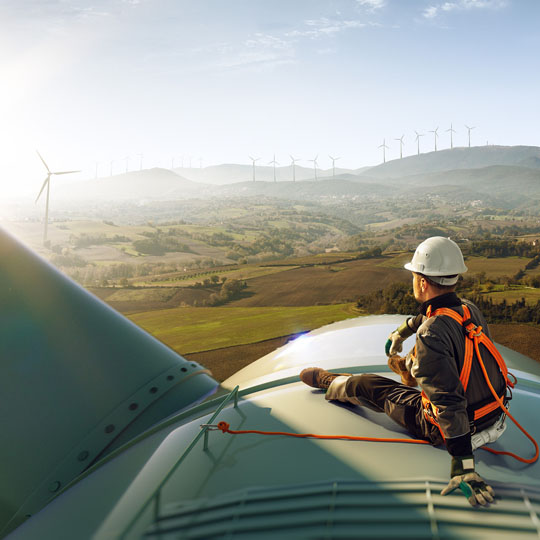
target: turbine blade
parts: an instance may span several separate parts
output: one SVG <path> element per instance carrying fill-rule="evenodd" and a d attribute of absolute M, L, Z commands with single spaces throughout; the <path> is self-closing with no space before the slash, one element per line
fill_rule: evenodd
<path fill-rule="evenodd" d="M 68 171 L 56 172 L 52 172 L 51 175 L 61 175 L 66 174 L 77 173 L 82 172 L 79 170 L 75 170 L 77 171 Z"/>
<path fill-rule="evenodd" d="M 38 201 L 47 184 L 47 183 L 50 179 L 50 173 L 45 179 L 43 184 L 35 201 L 36 204 Z"/>
<path fill-rule="evenodd" d="M 43 158 L 37 149 L 36 148 L 36 152 L 44 165 L 48 172 L 50 173 L 50 170 L 48 166 Z"/>

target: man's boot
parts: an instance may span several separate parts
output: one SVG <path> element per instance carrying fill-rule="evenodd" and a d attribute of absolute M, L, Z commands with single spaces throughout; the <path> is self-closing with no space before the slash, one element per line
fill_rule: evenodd
<path fill-rule="evenodd" d="M 339 376 L 353 376 L 349 373 L 332 373 L 321 368 L 314 367 L 303 369 L 299 376 L 301 381 L 312 387 L 327 390 L 332 382 Z"/>

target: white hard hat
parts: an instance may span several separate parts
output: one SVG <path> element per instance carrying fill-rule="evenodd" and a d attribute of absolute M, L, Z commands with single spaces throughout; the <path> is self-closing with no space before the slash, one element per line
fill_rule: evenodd
<path fill-rule="evenodd" d="M 458 279 L 458 275 L 467 271 L 461 250 L 457 244 L 449 238 L 437 236 L 429 238 L 422 242 L 417 248 L 411 261 L 404 266 L 407 270 L 425 275 L 440 285 L 454 285 Z"/>

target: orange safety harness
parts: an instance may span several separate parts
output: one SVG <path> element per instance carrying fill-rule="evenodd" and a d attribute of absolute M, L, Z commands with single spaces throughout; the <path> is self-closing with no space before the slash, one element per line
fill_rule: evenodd
<path fill-rule="evenodd" d="M 481 326 L 475 326 L 470 317 L 470 312 L 467 306 L 463 305 L 463 316 L 448 308 L 439 308 L 432 313 L 430 305 L 426 313 L 427 317 L 440 315 L 449 316 L 465 328 L 467 337 L 465 345 L 465 355 L 463 367 L 460 374 L 460 380 L 465 391 L 467 389 L 474 357 L 478 360 L 486 382 L 495 400 L 474 410 L 474 420 L 479 419 L 499 408 L 509 417 L 520 430 L 533 444 L 535 448 L 535 455 L 531 458 L 523 458 L 511 452 L 499 451 L 483 446 L 482 449 L 498 455 L 506 455 L 524 463 L 531 464 L 537 461 L 539 456 L 539 448 L 537 442 L 519 423 L 511 414 L 502 399 L 493 388 L 481 356 L 479 345 L 483 344 L 494 357 L 504 378 L 506 385 L 512 389 L 517 381 L 513 375 L 509 374 L 504 360 L 492 342 L 483 332 Z M 278 435 L 302 438 L 310 438 L 330 440 L 343 440 L 377 442 L 389 442 L 419 444 L 431 444 L 430 442 L 420 439 L 381 438 L 339 435 L 302 434 L 289 432 L 250 430 L 230 430 L 230 424 L 221 420 L 217 425 L 204 424 L 200 426 L 212 430 L 217 430 L 234 435 L 243 434 Z M 438 411 L 422 390 L 422 401 L 426 418 L 440 429 L 437 419 Z M 509 380 L 508 375 L 511 375 L 514 381 Z"/>
<path fill-rule="evenodd" d="M 485 380 L 492 394 L 494 400 L 474 410 L 474 421 L 478 420 L 492 412 L 500 408 L 502 412 L 509 417 L 520 430 L 533 444 L 535 448 L 535 455 L 531 458 L 523 458 L 511 452 L 499 451 L 485 447 L 481 448 L 495 454 L 510 456 L 524 463 L 535 463 L 539 456 L 539 447 L 534 439 L 519 423 L 510 413 L 503 400 L 496 392 L 490 380 L 481 355 L 480 344 L 484 345 L 494 358 L 503 376 L 506 385 L 504 395 L 507 387 L 514 388 L 517 379 L 509 373 L 503 358 L 492 342 L 484 332 L 481 326 L 475 325 L 471 318 L 469 307 L 463 304 L 463 316 L 449 308 L 440 308 L 432 312 L 430 305 L 426 313 L 426 317 L 441 316 L 447 316 L 451 318 L 463 327 L 466 333 L 464 363 L 459 377 L 465 392 L 468 385 L 474 357 L 476 358 L 482 371 Z M 422 401 L 426 419 L 439 428 L 437 407 L 433 404 L 422 390 Z M 509 380 L 509 374 L 514 380 Z M 416 355 L 416 346 L 413 354 Z"/>

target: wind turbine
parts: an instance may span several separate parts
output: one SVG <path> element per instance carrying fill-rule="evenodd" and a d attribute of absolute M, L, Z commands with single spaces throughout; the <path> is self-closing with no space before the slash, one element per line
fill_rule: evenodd
<path fill-rule="evenodd" d="M 417 148 L 417 153 L 419 156 L 420 152 L 420 137 L 424 136 L 424 134 L 419 134 L 419 133 L 415 131 L 416 136 Z"/>
<path fill-rule="evenodd" d="M 140 158 L 140 170 L 142 170 L 143 164 L 143 155 L 144 154 L 140 153 L 138 155 Z"/>
<path fill-rule="evenodd" d="M 199 159 L 199 168 L 202 169 L 203 158 L 201 156 Z"/>
<path fill-rule="evenodd" d="M 98 176 L 98 168 L 99 164 L 96 160 L 95 165 L 95 180 L 97 180 Z"/>
<path fill-rule="evenodd" d="M 126 171 L 124 172 L 128 173 L 129 167 L 129 156 L 127 156 L 124 158 L 126 162 Z"/>
<path fill-rule="evenodd" d="M 250 156 L 249 157 L 249 158 L 252 162 L 252 170 L 253 168 L 252 175 L 253 180 L 255 183 L 255 165 L 256 161 L 260 160 L 262 158 L 254 158 Z"/>
<path fill-rule="evenodd" d="M 294 158 L 291 154 L 290 156 L 291 160 L 291 164 L 293 172 L 293 182 L 295 182 L 295 165 L 296 161 L 299 161 L 299 158 Z"/>
<path fill-rule="evenodd" d="M 175 159 L 173 156 L 171 159 L 171 170 L 173 170 L 174 169 L 174 165 Z"/>
<path fill-rule="evenodd" d="M 474 126 L 470 127 L 466 125 L 465 126 L 468 131 L 468 146 L 470 149 L 471 145 L 471 131 L 476 128 Z"/>
<path fill-rule="evenodd" d="M 404 143 L 403 141 L 404 135 L 402 135 L 401 138 L 397 138 L 394 140 L 400 141 L 400 159 L 402 159 L 402 150 Z"/>
<path fill-rule="evenodd" d="M 315 180 L 316 182 L 318 180 L 317 175 L 317 163 L 318 155 L 313 159 L 307 161 L 313 162 L 314 166 Z"/>
<path fill-rule="evenodd" d="M 332 161 L 332 165 L 333 173 L 332 177 L 334 180 L 335 176 L 335 161 L 336 161 L 340 159 L 340 157 L 335 157 L 335 158 L 329 155 L 329 156 Z"/>
<path fill-rule="evenodd" d="M 110 174 L 111 178 L 113 174 L 113 165 L 115 161 L 116 160 L 111 160 L 110 163 Z"/>
<path fill-rule="evenodd" d="M 386 161 L 385 154 L 385 150 L 390 148 L 385 144 L 385 139 L 383 139 L 383 144 L 378 147 L 379 148 L 383 148 L 383 163 L 387 162 Z"/>
<path fill-rule="evenodd" d="M 433 133 L 434 133 L 434 150 L 437 151 L 437 145 L 438 131 L 439 127 L 438 126 L 435 130 L 431 130 L 428 132 Z"/>
<path fill-rule="evenodd" d="M 49 210 L 50 186 L 50 180 L 51 176 L 56 175 L 61 175 L 82 172 L 78 170 L 76 171 L 67 171 L 51 172 L 48 166 L 42 157 L 36 149 L 38 155 L 45 167 L 48 173 L 40 190 L 35 202 L 36 204 L 39 199 L 45 187 L 47 187 L 46 196 L 46 207 L 45 214 L 44 229 L 43 244 L 46 245 L 47 239 L 48 220 Z"/>
<path fill-rule="evenodd" d="M 457 133 L 456 132 L 453 128 L 452 122 L 451 125 L 450 129 L 446 130 L 446 132 L 450 132 L 451 138 L 451 149 L 453 149 L 453 133 Z"/>
<path fill-rule="evenodd" d="M 273 164 L 273 179 L 275 183 L 276 181 L 276 164 L 279 165 L 279 164 L 275 159 L 275 153 L 273 156 L 273 160 L 269 162 L 269 164 Z"/>

